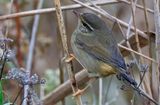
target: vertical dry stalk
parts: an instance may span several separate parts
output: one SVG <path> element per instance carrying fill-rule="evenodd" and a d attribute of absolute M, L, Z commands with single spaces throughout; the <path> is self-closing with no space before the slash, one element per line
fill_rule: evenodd
<path fill-rule="evenodd" d="M 131 10 L 132 10 L 132 16 L 133 18 L 132 19 L 133 19 L 134 31 L 135 31 L 135 39 L 136 39 L 136 44 L 137 44 L 138 52 L 140 52 L 141 53 L 140 44 L 139 44 L 139 38 L 138 38 L 137 29 L 136 29 L 136 22 L 135 22 L 135 7 L 137 7 L 135 6 L 135 3 L 133 3 L 133 0 L 131 0 Z M 141 60 L 143 60 L 141 59 Z M 143 62 L 143 61 L 142 62 Z"/>
<path fill-rule="evenodd" d="M 17 56 L 18 54 L 17 58 L 19 66 L 20 67 L 22 67 L 22 53 L 20 48 L 21 48 L 20 40 L 21 38 L 21 22 L 20 17 L 16 17 L 18 18 L 15 18 L 16 25 L 16 29 L 17 33 L 16 32 L 17 36 L 16 38 L 17 40 Z M 20 8 L 17 0 L 14 0 L 14 5 L 16 9 L 17 14 L 18 13 Z"/>
<path fill-rule="evenodd" d="M 132 49 L 130 43 L 128 42 L 129 36 L 131 32 L 131 28 L 133 19 L 132 20 L 133 16 L 131 16 L 129 22 L 129 24 L 126 35 L 126 43 L 129 48 Z M 136 60 L 136 64 L 139 69 L 140 69 L 140 67 L 136 58 L 135 54 L 131 52 L 131 54 L 134 60 L 135 59 Z M 134 12 L 135 12 L 136 7 L 134 6 L 132 8 L 133 13 Z M 134 2 L 135 5 L 137 4 L 137 0 L 135 0 L 135 4 Z M 134 27 L 134 29 L 135 29 L 135 28 Z"/>
<path fill-rule="evenodd" d="M 145 19 L 146 23 L 145 21 L 146 24 L 146 28 L 148 36 L 149 34 L 149 23 L 148 18 L 147 9 L 146 5 L 145 0 L 142 0 L 142 2 L 144 9 L 143 8 L 144 11 Z"/>
<path fill-rule="evenodd" d="M 159 1 L 160 0 L 153 0 L 154 8 L 154 18 L 155 24 L 156 38 L 155 42 L 156 54 L 156 59 L 158 63 L 158 65 L 156 69 L 157 69 L 156 72 L 157 75 L 156 76 L 158 81 L 160 79 L 159 75 L 160 77 L 159 72 L 159 68 L 160 54 L 160 23 L 159 8 L 159 3 L 158 5 Z M 160 104 L 160 82 L 158 82 L 158 101 Z"/>
<path fill-rule="evenodd" d="M 40 15 L 35 15 L 34 19 L 33 28 L 32 26 L 31 40 L 29 46 L 29 50 L 27 60 L 26 69 L 26 73 L 27 71 L 30 76 L 32 65 L 33 56 L 35 48 L 36 36 L 38 28 L 39 23 Z M 24 98 L 23 105 L 27 105 L 28 89 L 29 91 L 30 86 L 29 85 L 25 85 L 24 88 L 24 97 L 23 95 Z M 38 4 L 37 10 L 38 9 L 42 8 L 44 0 L 40 0 Z"/>
<path fill-rule="evenodd" d="M 12 11 L 12 8 L 14 0 L 11 0 L 10 4 L 9 13 L 10 15 Z M 8 35 L 8 30 L 9 26 L 8 28 L 9 24 L 9 21 L 7 21 L 7 24 L 5 34 L 6 39 Z"/>
<path fill-rule="evenodd" d="M 128 48 L 132 49 L 130 44 L 128 40 L 129 38 L 129 36 L 131 32 L 131 28 L 133 19 L 132 20 L 133 16 L 131 16 L 128 24 L 129 24 L 128 27 L 126 35 L 126 43 L 128 47 Z M 136 64 L 138 68 L 139 70 L 140 68 L 140 67 L 137 59 L 135 54 L 132 52 L 130 52 L 133 58 L 136 62 Z M 133 7 L 132 5 L 132 10 L 134 13 L 136 9 L 135 5 L 137 4 L 137 0 L 135 0 L 134 5 Z M 144 87 L 143 84 L 142 87 Z M 130 4 L 131 4 L 131 3 L 130 2 Z M 133 3 L 132 2 L 132 4 L 133 4 Z M 134 27 L 134 29 L 135 29 L 135 28 Z"/>
<path fill-rule="evenodd" d="M 69 55 L 67 43 L 67 37 L 65 28 L 62 14 L 60 1 L 58 0 L 54 0 L 56 11 L 57 18 L 60 32 L 62 42 L 63 50 L 64 48 L 64 53 L 65 57 L 69 57 Z M 74 94 L 75 93 L 78 91 L 78 87 L 76 81 L 75 76 L 71 68 L 71 64 L 70 62 L 66 64 L 67 69 L 68 71 L 69 77 L 71 81 L 71 86 Z M 82 105 L 81 96 L 82 95 L 79 95 L 75 96 L 76 100 L 76 104 L 78 105 Z"/>
<path fill-rule="evenodd" d="M 155 98 L 157 98 L 158 89 L 157 91 L 158 84 L 156 83 L 158 83 L 157 79 L 155 75 L 156 75 L 156 74 L 155 70 L 156 71 L 155 67 L 157 66 L 158 65 L 152 62 L 151 63 L 150 70 L 149 71 L 151 72 L 148 73 L 148 77 L 151 83 L 151 87 L 150 87 L 152 91 L 152 96 Z M 149 45 L 149 57 L 153 56 L 152 55 L 153 50 L 152 50 L 151 46 L 152 48 L 151 42 L 152 44 L 151 39 L 151 37 L 149 31 L 150 33 L 149 28 L 149 23 L 147 9 L 145 0 L 142 0 L 142 2 L 144 9 L 143 8 L 144 12 L 145 20 L 146 25 L 147 35 L 149 35 L 148 45 L 149 43 L 148 47 Z M 152 66 L 156 66 L 154 67 Z M 149 76 L 150 75 L 152 76 Z"/>

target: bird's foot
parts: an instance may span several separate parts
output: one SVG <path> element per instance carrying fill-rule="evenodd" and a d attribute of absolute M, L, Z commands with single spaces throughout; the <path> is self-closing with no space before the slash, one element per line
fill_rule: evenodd
<path fill-rule="evenodd" d="M 85 93 L 86 89 L 90 86 L 87 85 L 86 87 L 82 89 L 78 89 L 77 92 L 76 91 L 73 95 L 74 97 L 80 95 L 82 95 L 84 91 Z"/>
<path fill-rule="evenodd" d="M 75 59 L 75 56 L 73 54 L 69 54 L 71 55 L 67 58 L 66 58 L 65 62 L 69 63 L 70 62 L 74 59 Z"/>
<path fill-rule="evenodd" d="M 90 78 L 89 83 L 82 89 L 78 89 L 77 92 L 76 91 L 73 95 L 74 97 L 78 95 L 82 95 L 82 93 L 86 91 L 96 79 L 97 78 Z"/>
<path fill-rule="evenodd" d="M 116 76 L 118 80 L 122 80 L 122 78 L 120 74 L 117 74 Z"/>

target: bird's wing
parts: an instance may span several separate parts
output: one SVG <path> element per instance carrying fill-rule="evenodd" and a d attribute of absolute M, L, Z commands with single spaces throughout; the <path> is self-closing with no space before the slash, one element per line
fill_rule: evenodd
<path fill-rule="evenodd" d="M 80 48 L 90 55 L 94 57 L 94 58 L 110 65 L 119 69 L 119 70 L 123 69 L 123 70 L 127 69 L 125 67 L 125 63 L 123 58 L 120 53 L 117 47 L 118 46 L 112 45 L 114 46 L 110 46 L 112 48 L 110 49 L 105 48 L 109 46 L 107 46 L 101 45 L 101 43 L 96 42 L 92 45 L 88 45 L 86 44 L 82 41 L 78 39 L 77 38 L 77 42 L 76 40 L 77 44 L 81 47 Z"/>

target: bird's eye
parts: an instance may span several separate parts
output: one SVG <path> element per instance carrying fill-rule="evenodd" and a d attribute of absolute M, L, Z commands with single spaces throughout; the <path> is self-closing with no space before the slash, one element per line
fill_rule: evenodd
<path fill-rule="evenodd" d="M 82 22 L 83 26 L 90 31 L 93 31 L 93 29 L 90 25 L 83 21 Z"/>

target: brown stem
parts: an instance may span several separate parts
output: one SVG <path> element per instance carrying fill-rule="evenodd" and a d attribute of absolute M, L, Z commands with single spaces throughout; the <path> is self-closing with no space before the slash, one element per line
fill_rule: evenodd
<path fill-rule="evenodd" d="M 20 42 L 21 38 L 21 25 L 20 18 L 18 17 L 15 18 L 16 25 L 17 35 L 17 39 L 16 37 L 17 41 L 16 43 L 17 45 L 17 53 L 18 63 L 21 68 L 22 64 L 22 55 Z M 17 1 L 18 0 L 14 0 L 14 4 L 17 14 L 19 11 L 19 5 Z"/>

